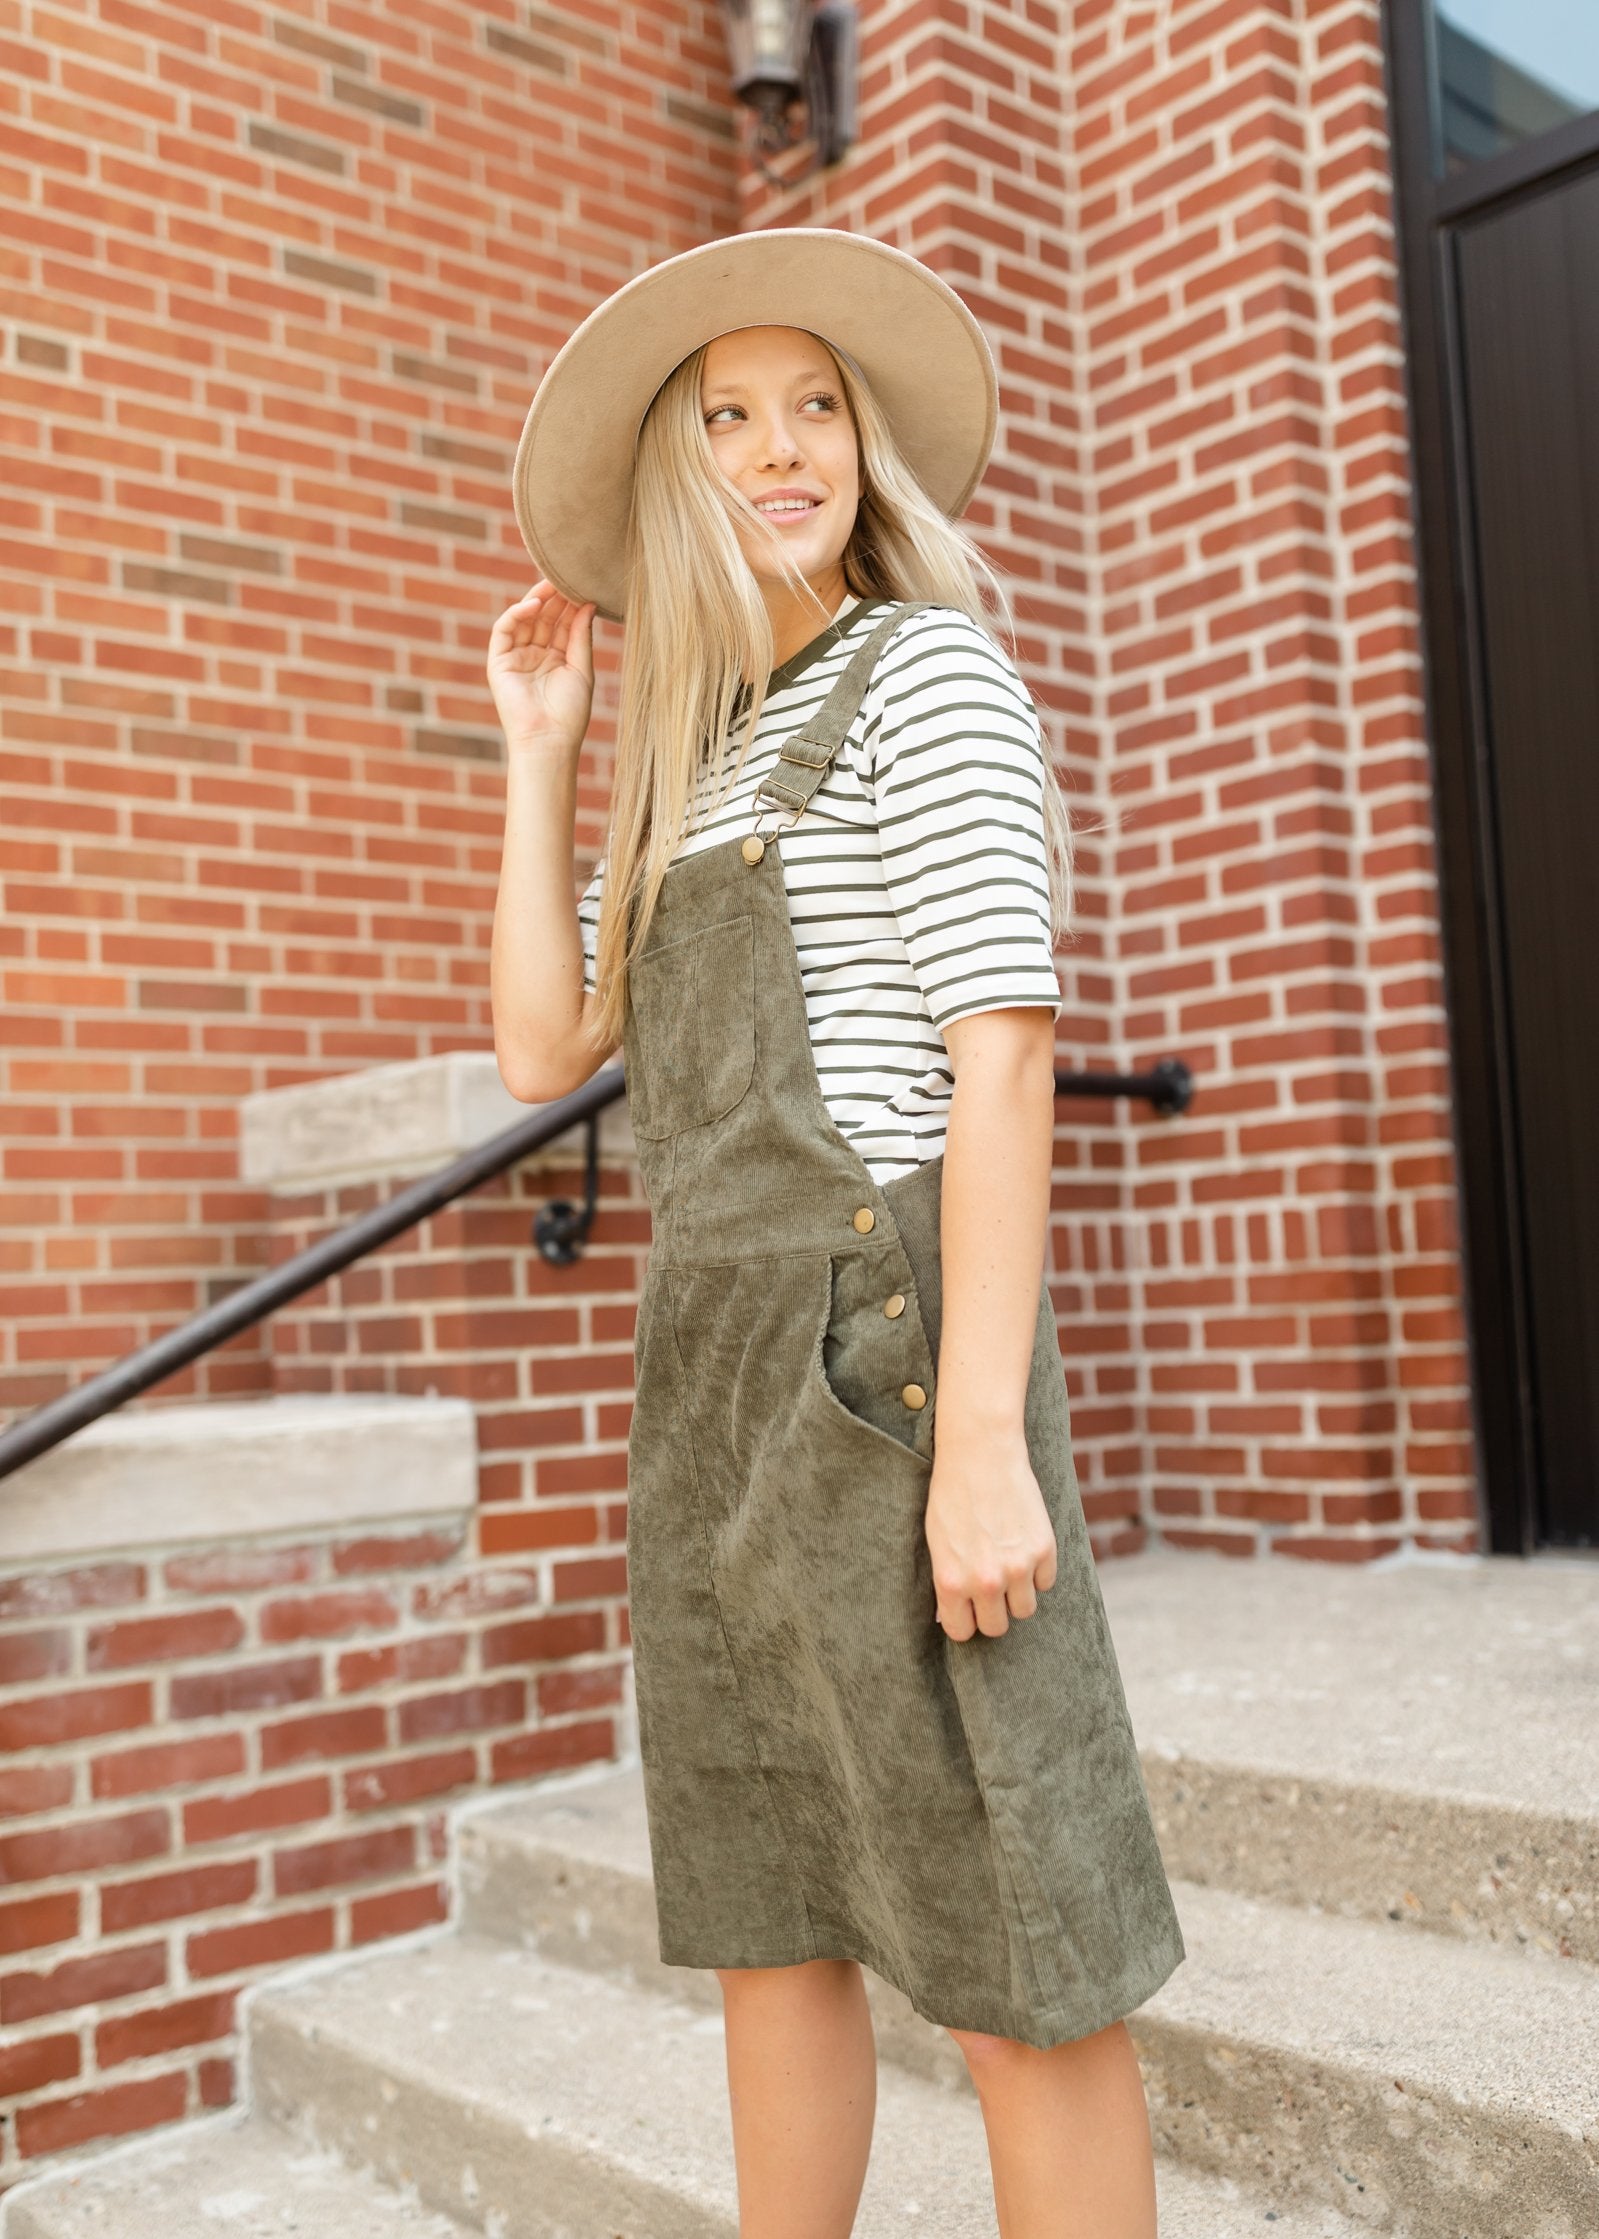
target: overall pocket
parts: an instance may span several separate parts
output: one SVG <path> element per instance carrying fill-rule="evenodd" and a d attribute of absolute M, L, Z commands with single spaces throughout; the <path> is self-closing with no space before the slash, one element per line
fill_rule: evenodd
<path fill-rule="evenodd" d="M 754 924 L 747 914 L 706 926 L 647 950 L 628 970 L 629 1014 L 623 1066 L 634 1134 L 654 1141 L 724 1118 L 748 1091 L 753 1075 L 755 1051 Z"/>
<path fill-rule="evenodd" d="M 934 1373 L 907 1261 L 901 1251 L 829 1255 L 819 1263 L 817 1311 L 809 1363 L 811 1385 L 835 1420 L 920 1470 L 931 1470 Z M 926 1395 L 920 1408 L 910 1406 L 903 1395 L 908 1386 Z M 897 1297 L 905 1303 L 896 1317 L 884 1315 L 884 1302 Z"/>

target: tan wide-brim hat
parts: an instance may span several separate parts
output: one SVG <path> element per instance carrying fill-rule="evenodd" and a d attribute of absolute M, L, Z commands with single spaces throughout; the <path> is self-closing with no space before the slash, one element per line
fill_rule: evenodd
<path fill-rule="evenodd" d="M 530 403 L 513 466 L 513 497 L 520 532 L 541 573 L 568 597 L 617 622 L 625 618 L 625 543 L 638 430 L 660 385 L 683 359 L 709 339 L 740 328 L 769 324 L 805 328 L 848 353 L 861 368 L 913 473 L 950 519 L 961 514 L 987 465 L 997 426 L 997 375 L 986 336 L 960 296 L 917 258 L 870 237 L 832 228 L 773 228 L 717 239 L 660 261 L 629 281 L 590 312 L 553 357 Z"/>

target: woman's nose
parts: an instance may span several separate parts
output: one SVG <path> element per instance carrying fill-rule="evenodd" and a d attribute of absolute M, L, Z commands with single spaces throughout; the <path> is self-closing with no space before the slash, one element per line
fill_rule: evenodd
<path fill-rule="evenodd" d="M 759 445 L 766 459 L 793 459 L 801 455 L 802 447 L 797 433 L 790 423 L 775 418 L 762 432 Z"/>

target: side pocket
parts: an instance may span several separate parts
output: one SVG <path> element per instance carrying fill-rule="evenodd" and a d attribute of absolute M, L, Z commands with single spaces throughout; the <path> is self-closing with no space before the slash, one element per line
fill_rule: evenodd
<path fill-rule="evenodd" d="M 915 1299 L 914 1282 L 903 1252 L 895 1248 L 883 1252 L 830 1254 L 819 1263 L 817 1320 L 809 1364 L 810 1380 L 834 1417 L 875 1449 L 903 1459 L 922 1475 L 930 1469 L 933 1449 L 934 1369 Z M 903 1394 L 909 1384 L 927 1394 L 923 1407 L 909 1406 Z M 885 1316 L 884 1302 L 898 1296 L 906 1301 L 900 1315 Z"/>

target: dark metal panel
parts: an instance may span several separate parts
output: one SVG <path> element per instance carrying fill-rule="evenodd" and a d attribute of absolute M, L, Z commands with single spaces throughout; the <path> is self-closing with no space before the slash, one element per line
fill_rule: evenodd
<path fill-rule="evenodd" d="M 1508 1035 L 1529 1328 L 1535 1366 L 1533 1436 L 1539 1453 L 1537 1538 L 1561 1545 L 1599 1543 L 1599 1046 L 1595 1038 L 1594 894 L 1599 890 L 1599 261 L 1599 174 L 1585 174 L 1463 227 L 1456 242 L 1465 428 L 1471 470 L 1489 773 L 1497 838 Z"/>
<path fill-rule="evenodd" d="M 1470 542 L 1469 492 L 1458 470 L 1451 286 L 1446 245 L 1434 223 L 1435 76 L 1431 66 L 1429 11 L 1422 0 L 1390 0 L 1384 10 L 1416 505 L 1415 530 L 1420 583 L 1457 1167 L 1461 1195 L 1463 1266 L 1478 1480 L 1484 1495 L 1483 1537 L 1493 1552 L 1528 1554 L 1534 1545 L 1535 1462 L 1530 1443 L 1530 1363 L 1520 1306 L 1519 1260 L 1500 1055 L 1503 1002 L 1497 975 L 1496 876 L 1483 875 L 1494 851 L 1478 747 L 1473 621 L 1458 560 Z"/>

